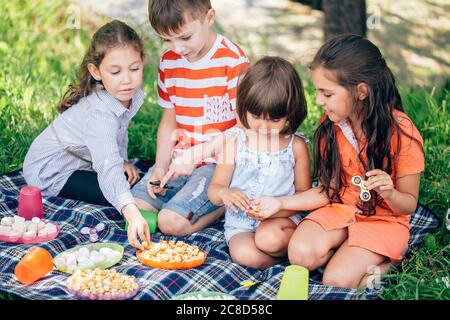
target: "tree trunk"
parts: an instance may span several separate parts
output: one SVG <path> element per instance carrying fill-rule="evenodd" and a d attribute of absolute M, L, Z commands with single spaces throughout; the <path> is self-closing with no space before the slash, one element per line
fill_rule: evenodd
<path fill-rule="evenodd" d="M 322 7 L 325 17 L 325 25 L 324 29 L 325 41 L 339 34 L 350 33 L 357 34 L 366 37 L 366 7 L 365 0 L 322 0 Z"/>

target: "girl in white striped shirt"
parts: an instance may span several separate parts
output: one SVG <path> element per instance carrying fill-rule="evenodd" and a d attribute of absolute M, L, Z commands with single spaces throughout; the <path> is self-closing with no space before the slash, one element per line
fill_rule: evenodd
<path fill-rule="evenodd" d="M 33 142 L 24 160 L 23 173 L 28 184 L 40 187 L 44 196 L 57 196 L 90 202 L 95 204 L 113 206 L 122 213 L 129 224 L 128 237 L 130 244 L 142 250 L 141 244 L 138 239 L 149 241 L 149 230 L 146 222 L 137 207 L 129 187 L 140 179 L 138 172 L 127 160 L 128 135 L 127 131 L 130 120 L 140 108 L 144 100 L 144 95 L 141 87 L 145 54 L 141 40 L 134 30 L 122 22 L 115 20 L 101 27 L 94 35 L 80 67 L 77 85 L 70 86 L 58 108 L 60 114 Z"/>

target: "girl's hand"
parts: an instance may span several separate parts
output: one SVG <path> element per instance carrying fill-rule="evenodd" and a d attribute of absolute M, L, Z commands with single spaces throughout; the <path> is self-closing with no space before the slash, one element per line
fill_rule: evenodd
<path fill-rule="evenodd" d="M 156 199 L 156 194 L 159 194 L 164 195 L 166 191 L 163 187 L 162 189 L 160 184 L 160 186 L 155 186 L 150 184 L 150 182 L 161 182 L 164 177 L 167 171 L 167 169 L 163 167 L 155 166 L 153 171 L 147 183 L 147 191 L 151 198 Z"/>
<path fill-rule="evenodd" d="M 134 204 L 129 204 L 123 209 L 124 216 L 128 223 L 128 229 L 127 233 L 129 242 L 132 246 L 141 250 L 144 250 L 142 244 L 138 241 L 138 235 L 141 241 L 145 241 L 150 242 L 150 233 L 148 225 L 146 221 L 142 216 L 137 208 Z"/>
<path fill-rule="evenodd" d="M 128 176 L 128 182 L 130 185 L 131 186 L 135 184 L 140 178 L 139 174 L 137 170 L 130 162 L 126 161 L 124 161 L 124 166 L 123 164 L 124 170 Z"/>
<path fill-rule="evenodd" d="M 275 197 L 262 197 L 255 200 L 251 203 L 249 210 L 245 211 L 245 213 L 256 220 L 264 220 L 270 217 L 281 210 L 282 206 L 282 203 L 280 199 Z"/>
<path fill-rule="evenodd" d="M 366 175 L 368 178 L 365 185 L 368 190 L 375 190 L 378 194 L 386 200 L 391 200 L 394 193 L 394 185 L 390 175 L 383 171 L 378 169 L 367 171 Z"/>
<path fill-rule="evenodd" d="M 220 198 L 221 198 L 224 205 L 230 208 L 233 212 L 237 213 L 238 212 L 238 208 L 242 210 L 244 213 L 249 207 L 251 202 L 246 195 L 242 192 L 237 190 L 224 187 L 220 190 L 218 194 Z"/>

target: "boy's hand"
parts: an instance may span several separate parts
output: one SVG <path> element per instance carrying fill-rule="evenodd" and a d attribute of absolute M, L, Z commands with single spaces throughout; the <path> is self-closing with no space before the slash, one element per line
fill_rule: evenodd
<path fill-rule="evenodd" d="M 248 209 L 251 203 L 251 202 L 246 195 L 242 192 L 234 189 L 226 188 L 225 187 L 220 190 L 218 194 L 220 198 L 221 198 L 224 205 L 230 208 L 233 212 L 237 213 L 238 212 L 238 208 L 242 210 L 244 212 Z"/>
<path fill-rule="evenodd" d="M 124 166 L 123 164 L 124 170 L 128 176 L 128 182 L 130 185 L 131 186 L 135 184 L 140 178 L 139 174 L 137 170 L 130 162 L 126 161 L 124 161 Z"/>
<path fill-rule="evenodd" d="M 245 211 L 246 214 L 256 220 L 262 220 L 266 219 L 270 217 L 281 210 L 282 206 L 281 200 L 275 197 L 262 197 L 251 202 L 249 209 Z"/>
<path fill-rule="evenodd" d="M 162 179 L 159 181 L 161 181 L 160 186 L 161 187 L 165 186 L 170 179 L 175 179 L 181 176 L 190 176 L 196 168 L 197 166 L 196 164 L 184 162 L 183 159 L 174 158 L 172 162 L 169 167 L 169 169 Z"/>
<path fill-rule="evenodd" d="M 128 223 L 128 229 L 127 233 L 129 242 L 132 246 L 141 250 L 144 249 L 141 243 L 139 242 L 138 237 L 143 241 L 150 242 L 150 233 L 148 225 L 146 221 L 135 206 L 130 204 L 126 206 L 124 210 L 123 209 L 124 216 Z M 134 208 L 131 207 L 134 206 Z"/>
<path fill-rule="evenodd" d="M 168 170 L 163 167 L 155 166 L 155 167 L 147 183 L 147 191 L 151 198 L 156 199 L 156 194 L 159 194 L 164 195 L 166 191 L 165 189 L 161 188 L 161 186 L 155 186 L 150 184 L 150 182 L 162 181 L 167 171 Z"/>
<path fill-rule="evenodd" d="M 394 184 L 390 175 L 383 171 L 378 169 L 367 171 L 366 175 L 368 178 L 365 185 L 368 190 L 374 190 L 379 193 L 382 198 L 386 200 L 391 200 L 394 193 Z"/>

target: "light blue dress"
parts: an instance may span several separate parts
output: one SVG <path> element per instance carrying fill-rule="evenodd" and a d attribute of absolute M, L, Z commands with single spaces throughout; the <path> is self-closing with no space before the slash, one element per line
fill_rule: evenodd
<path fill-rule="evenodd" d="M 249 199 L 256 199 L 263 196 L 271 196 L 276 197 L 293 195 L 295 193 L 294 176 L 295 159 L 293 153 L 292 146 L 295 135 L 292 135 L 288 146 L 284 149 L 274 152 L 262 152 L 252 149 L 246 145 L 247 138 L 245 132 L 241 129 L 236 127 L 227 131 L 226 133 L 237 132 L 237 152 L 235 158 L 235 167 L 232 179 L 229 188 L 238 190 L 246 194 Z M 250 217 L 240 210 L 236 213 L 227 207 L 225 214 L 225 237 L 228 242 L 235 234 L 246 232 L 255 232 L 260 222 Z M 300 213 L 289 218 L 297 225 L 300 220 Z M 304 138 L 303 134 L 297 133 L 300 137 Z"/>

